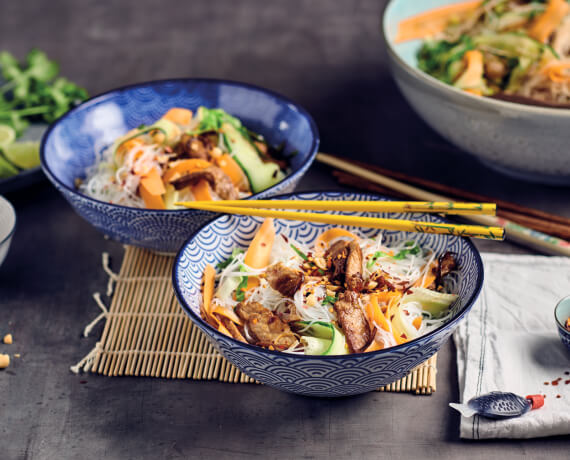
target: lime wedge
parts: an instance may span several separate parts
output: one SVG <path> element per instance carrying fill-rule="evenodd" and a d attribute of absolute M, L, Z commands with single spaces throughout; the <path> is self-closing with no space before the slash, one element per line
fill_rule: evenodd
<path fill-rule="evenodd" d="M 0 148 L 4 147 L 10 144 L 15 141 L 16 135 L 15 130 L 10 126 L 2 124 L 0 124 Z"/>
<path fill-rule="evenodd" d="M 18 174 L 19 170 L 7 160 L 0 154 L 0 179 L 2 179 L 10 177 Z"/>
<path fill-rule="evenodd" d="M 15 165 L 26 170 L 40 165 L 39 152 L 39 142 L 16 142 L 3 147 L 1 148 L 6 158 Z"/>

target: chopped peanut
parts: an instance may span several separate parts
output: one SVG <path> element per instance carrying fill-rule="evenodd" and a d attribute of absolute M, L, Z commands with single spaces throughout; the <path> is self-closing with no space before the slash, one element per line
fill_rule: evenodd
<path fill-rule="evenodd" d="M 7 368 L 10 364 L 10 356 L 6 354 L 0 354 L 0 369 L 2 369 Z"/>
<path fill-rule="evenodd" d="M 6 334 L 3 339 L 4 344 L 11 344 L 13 343 L 13 339 L 12 334 Z"/>

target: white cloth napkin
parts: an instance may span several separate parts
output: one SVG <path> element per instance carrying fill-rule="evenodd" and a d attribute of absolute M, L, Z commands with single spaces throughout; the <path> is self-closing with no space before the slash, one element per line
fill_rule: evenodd
<path fill-rule="evenodd" d="M 461 417 L 460 437 L 470 439 L 501 438 L 528 438 L 570 434 L 570 385 L 564 384 L 570 377 L 564 373 L 570 371 L 570 354 L 559 339 L 553 312 L 557 301 L 570 293 L 570 258 L 554 257 L 482 254 L 485 270 L 484 286 L 480 296 L 466 320 L 461 323 L 454 334 L 454 340 L 456 345 L 460 395 L 463 403 L 476 396 L 494 391 L 512 392 L 522 396 L 537 394 L 546 395 L 544 406 L 518 418 L 495 421 L 476 416 L 469 418 Z M 543 384 L 562 378 L 557 386 Z"/>

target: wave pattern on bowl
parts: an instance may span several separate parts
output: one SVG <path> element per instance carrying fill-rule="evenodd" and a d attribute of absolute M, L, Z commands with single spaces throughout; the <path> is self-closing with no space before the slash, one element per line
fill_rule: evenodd
<path fill-rule="evenodd" d="M 193 320 L 212 340 L 223 356 L 247 374 L 261 382 L 288 392 L 322 397 L 341 396 L 367 392 L 402 378 L 411 370 L 429 358 L 446 342 L 456 326 L 458 321 L 470 308 L 478 294 L 482 283 L 482 265 L 478 252 L 470 242 L 462 238 L 422 234 L 404 234 L 393 231 L 384 231 L 384 237 L 388 243 L 407 237 L 415 237 L 421 244 L 440 252 L 447 250 L 455 252 L 462 267 L 462 279 L 460 287 L 461 304 L 455 307 L 457 316 L 438 330 L 406 344 L 379 352 L 335 357 L 295 356 L 242 344 L 217 332 L 201 320 L 199 310 L 201 302 L 201 276 L 206 264 L 216 264 L 228 257 L 235 246 L 247 247 L 263 219 L 252 217 L 224 216 L 210 223 L 187 241 L 177 256 L 173 271 L 174 286 L 181 304 Z M 284 221 L 275 221 L 277 232 L 308 245 L 323 231 L 332 226 L 324 224 Z M 371 195 L 361 194 L 323 192 L 296 194 L 290 198 L 309 200 L 370 200 L 379 198 Z M 399 214 L 398 217 L 426 221 L 443 221 L 439 217 L 422 214 Z M 375 235 L 379 230 L 347 228 L 370 237 Z M 343 213 L 357 215 L 385 217 L 394 217 L 395 214 Z"/>

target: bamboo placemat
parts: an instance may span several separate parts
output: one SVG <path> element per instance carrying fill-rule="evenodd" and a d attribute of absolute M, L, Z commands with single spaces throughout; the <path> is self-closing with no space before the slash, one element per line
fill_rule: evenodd
<path fill-rule="evenodd" d="M 171 273 L 174 257 L 154 253 L 127 245 L 119 274 L 113 273 L 108 266 L 108 256 L 104 255 L 104 268 L 110 276 L 108 294 L 113 293 L 110 308 L 106 309 L 96 295 L 96 299 L 104 311 L 86 330 L 86 334 L 99 319 L 106 318 L 106 323 L 100 340 L 93 351 L 71 370 L 77 371 L 81 369 L 109 376 L 134 376 L 204 380 L 215 380 L 234 383 L 257 383 L 254 379 L 244 374 L 217 352 L 204 335 L 190 320 L 178 303 L 171 285 Z M 414 392 L 418 394 L 430 394 L 436 390 L 436 354 L 426 362 L 415 369 L 402 379 L 377 391 Z"/>

